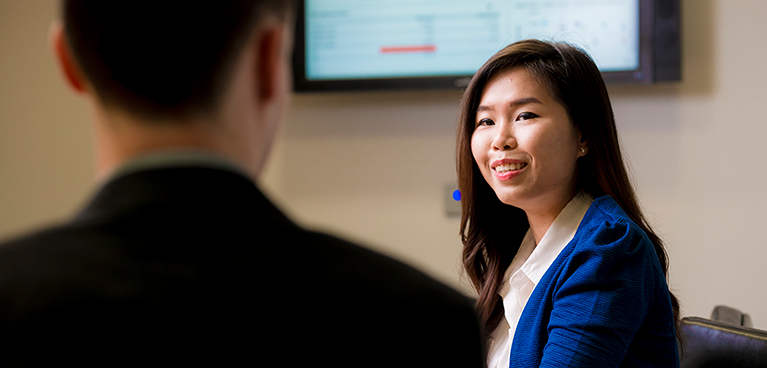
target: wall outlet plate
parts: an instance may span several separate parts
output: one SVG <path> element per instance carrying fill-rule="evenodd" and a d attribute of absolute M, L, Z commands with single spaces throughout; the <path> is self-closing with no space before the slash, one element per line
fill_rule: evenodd
<path fill-rule="evenodd" d="M 443 193 L 443 198 L 445 210 L 448 217 L 461 217 L 461 202 L 455 199 L 455 194 L 458 189 L 456 184 L 448 184 L 444 186 Z M 457 196 L 460 198 L 460 195 Z"/>

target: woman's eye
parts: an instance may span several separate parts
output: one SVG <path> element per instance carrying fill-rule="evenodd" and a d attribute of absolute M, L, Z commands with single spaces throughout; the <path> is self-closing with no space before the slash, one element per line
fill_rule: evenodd
<path fill-rule="evenodd" d="M 518 115 L 517 120 L 524 120 L 536 118 L 538 117 L 538 115 L 534 113 L 530 112 L 523 112 Z"/>
<path fill-rule="evenodd" d="M 477 126 L 483 126 L 494 125 L 494 121 L 488 118 L 483 118 L 478 122 Z"/>

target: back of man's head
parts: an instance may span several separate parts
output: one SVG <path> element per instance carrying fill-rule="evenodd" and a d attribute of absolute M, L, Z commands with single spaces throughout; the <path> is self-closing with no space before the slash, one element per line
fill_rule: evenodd
<path fill-rule="evenodd" d="M 65 33 L 74 57 L 102 105 L 150 118 L 210 113 L 219 103 L 223 92 L 229 82 L 236 59 L 254 28 L 269 17 L 287 18 L 294 7 L 292 0 L 228 0 L 204 1 L 160 0 L 62 0 L 62 11 Z"/>

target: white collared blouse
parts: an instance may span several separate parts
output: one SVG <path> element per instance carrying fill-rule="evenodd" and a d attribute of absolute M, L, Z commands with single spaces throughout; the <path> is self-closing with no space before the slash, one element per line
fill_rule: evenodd
<path fill-rule="evenodd" d="M 549 228 L 537 246 L 531 230 L 527 232 L 515 256 L 505 274 L 503 283 L 499 292 L 503 299 L 504 317 L 490 336 L 488 356 L 488 368 L 504 368 L 509 367 L 511 346 L 519 319 L 528 299 L 544 274 L 560 253 L 573 238 L 581 221 L 594 199 L 589 195 L 581 191 L 566 205 Z"/>

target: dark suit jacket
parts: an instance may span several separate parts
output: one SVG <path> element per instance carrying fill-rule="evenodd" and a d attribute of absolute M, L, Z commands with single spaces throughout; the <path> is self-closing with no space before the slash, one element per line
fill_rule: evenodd
<path fill-rule="evenodd" d="M 480 330 L 469 299 L 404 264 L 329 235 L 303 230 L 283 215 L 248 179 L 229 171 L 201 167 L 155 169 L 128 174 L 110 181 L 71 222 L 0 245 L 0 365 L 67 361 L 113 365 L 125 362 L 216 363 L 243 363 L 260 366 L 482 366 Z"/>

